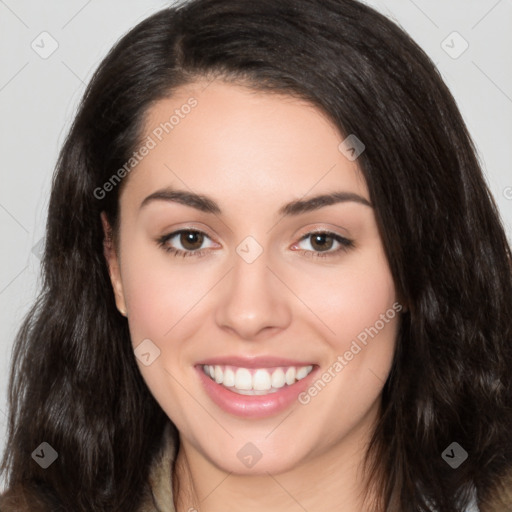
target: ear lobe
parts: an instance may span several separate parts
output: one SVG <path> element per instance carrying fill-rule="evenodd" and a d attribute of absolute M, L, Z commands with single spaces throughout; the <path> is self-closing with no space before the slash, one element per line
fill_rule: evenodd
<path fill-rule="evenodd" d="M 104 255 L 107 265 L 111 282 L 115 297 L 116 304 L 118 309 L 123 316 L 126 316 L 126 309 L 121 279 L 117 254 L 114 245 L 112 229 L 106 217 L 106 213 L 102 210 L 101 217 L 104 235 L 103 248 Z"/>

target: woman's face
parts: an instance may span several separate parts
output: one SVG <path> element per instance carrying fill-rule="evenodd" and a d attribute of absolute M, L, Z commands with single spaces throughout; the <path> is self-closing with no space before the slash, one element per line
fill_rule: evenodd
<path fill-rule="evenodd" d="M 380 395 L 392 363 L 400 309 L 365 182 L 357 164 L 338 149 L 343 137 L 316 108 L 291 97 L 268 94 L 217 81 L 183 86 L 172 98 L 159 101 L 150 109 L 143 141 L 120 198 L 120 233 L 118 254 L 106 251 L 118 307 L 127 313 L 132 342 L 140 371 L 152 394 L 175 425 L 190 456 L 199 457 L 224 470 L 239 473 L 280 472 L 323 457 L 359 452 L 377 416 Z"/>

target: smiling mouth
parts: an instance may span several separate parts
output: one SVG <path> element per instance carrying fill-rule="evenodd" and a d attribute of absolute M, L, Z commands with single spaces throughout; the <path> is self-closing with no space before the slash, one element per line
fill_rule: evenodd
<path fill-rule="evenodd" d="M 285 366 L 270 368 L 246 368 L 227 365 L 211 365 L 203 364 L 201 366 L 205 374 L 212 380 L 223 387 L 235 393 L 243 395 L 264 395 L 274 393 L 286 387 L 291 386 L 309 375 L 313 369 L 313 365 L 303 366 Z"/>

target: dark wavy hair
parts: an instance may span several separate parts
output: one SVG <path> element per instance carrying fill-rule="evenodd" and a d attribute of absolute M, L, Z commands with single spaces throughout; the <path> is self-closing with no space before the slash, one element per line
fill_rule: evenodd
<path fill-rule="evenodd" d="M 304 99 L 323 111 L 343 135 L 354 134 L 367 146 L 358 161 L 367 183 L 383 244 L 399 296 L 408 309 L 402 317 L 392 369 L 383 389 L 381 413 L 365 460 L 383 512 L 427 511 L 432 504 L 440 512 L 461 512 L 475 490 L 482 511 L 496 510 L 512 465 L 512 257 L 497 208 L 485 182 L 473 144 L 453 98 L 430 59 L 407 34 L 382 15 L 355 0 L 194 0 L 163 10 L 141 22 L 116 44 L 93 75 L 61 152 L 53 179 L 42 268 L 42 290 L 15 339 L 9 388 L 8 440 L 1 468 L 11 493 L 22 497 L 31 510 L 134 511 L 168 418 L 147 388 L 136 365 L 126 319 L 117 311 L 103 250 L 102 210 L 118 232 L 118 194 L 128 178 L 99 200 L 94 194 L 130 157 L 139 144 L 147 112 L 156 101 L 171 96 L 178 87 L 202 79 L 216 79 Z M 31 460 L 30 454 L 43 440 L 57 448 L 59 459 L 45 471 Z M 458 469 L 453 469 L 442 459 L 441 453 L 456 440 L 470 455 Z M 174 441 L 180 442 L 174 426 Z"/>

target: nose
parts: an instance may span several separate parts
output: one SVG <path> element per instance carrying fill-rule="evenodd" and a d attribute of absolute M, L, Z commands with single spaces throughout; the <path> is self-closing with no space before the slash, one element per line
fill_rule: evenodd
<path fill-rule="evenodd" d="M 286 287 L 276 276 L 275 269 L 270 269 L 267 254 L 265 250 L 256 260 L 249 263 L 237 254 L 234 255 L 232 271 L 223 279 L 222 290 L 218 299 L 215 319 L 219 328 L 230 332 L 239 339 L 250 340 L 263 339 L 284 329 L 290 324 L 291 319 L 290 294 Z"/>

